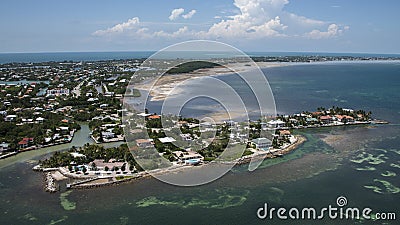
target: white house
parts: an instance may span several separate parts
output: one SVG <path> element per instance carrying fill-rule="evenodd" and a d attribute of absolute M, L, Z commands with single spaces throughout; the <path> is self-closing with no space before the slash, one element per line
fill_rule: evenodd
<path fill-rule="evenodd" d="M 164 138 L 158 138 L 161 143 L 171 143 L 176 141 L 174 138 L 170 137 L 166 137 Z"/>
<path fill-rule="evenodd" d="M 257 149 L 261 149 L 263 150 L 269 148 L 271 145 L 272 147 L 272 141 L 266 138 L 256 138 L 258 139 L 253 139 L 252 142 L 256 147 Z"/>
<path fill-rule="evenodd" d="M 273 128 L 279 128 L 284 126 L 285 124 L 286 123 L 280 120 L 272 120 L 267 123 L 268 125 L 268 127 Z"/>
<path fill-rule="evenodd" d="M 111 132 L 102 132 L 101 135 L 102 133 L 102 138 L 106 139 L 110 139 L 115 137 L 115 133 Z"/>
<path fill-rule="evenodd" d="M 9 146 L 9 144 L 4 142 L 0 144 L 0 152 L 7 151 Z"/>
<path fill-rule="evenodd" d="M 8 115 L 3 119 L 7 122 L 11 122 L 16 121 L 17 117 L 17 115 Z"/>

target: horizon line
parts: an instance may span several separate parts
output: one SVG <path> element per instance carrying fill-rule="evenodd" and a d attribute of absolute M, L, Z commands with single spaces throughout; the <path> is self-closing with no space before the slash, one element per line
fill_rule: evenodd
<path fill-rule="evenodd" d="M 30 52 L 0 52 L 0 54 L 6 55 L 4 54 L 49 54 L 70 53 L 122 53 L 143 52 L 156 52 L 159 50 L 124 50 L 118 51 L 120 50 L 116 50 L 114 51 L 40 51 L 34 52 L 36 51 Z M 250 53 L 306 53 L 327 54 L 354 54 L 383 55 L 400 55 L 400 53 L 390 53 L 368 52 L 340 52 L 318 51 L 245 51 L 243 52 L 247 54 Z"/>

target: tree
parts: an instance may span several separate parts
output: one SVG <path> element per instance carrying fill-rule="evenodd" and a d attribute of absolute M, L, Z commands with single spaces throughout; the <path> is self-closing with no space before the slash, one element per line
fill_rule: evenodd
<path fill-rule="evenodd" d="M 92 166 L 92 170 L 95 170 L 96 172 L 97 168 L 97 166 L 93 161 Z"/>
<path fill-rule="evenodd" d="M 121 166 L 121 170 L 123 173 L 126 169 L 126 164 L 123 164 L 122 168 Z"/>
<path fill-rule="evenodd" d="M 109 167 L 107 166 L 105 166 L 105 170 L 106 172 L 109 171 Z"/>

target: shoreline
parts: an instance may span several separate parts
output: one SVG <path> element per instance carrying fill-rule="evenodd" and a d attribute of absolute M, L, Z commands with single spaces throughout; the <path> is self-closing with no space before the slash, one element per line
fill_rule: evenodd
<path fill-rule="evenodd" d="M 149 101 L 164 101 L 168 96 L 180 94 L 184 90 L 177 88 L 179 84 L 189 79 L 196 79 L 209 76 L 219 76 L 233 74 L 235 73 L 248 72 L 255 69 L 264 69 L 277 67 L 281 67 L 303 65 L 325 65 L 333 64 L 331 65 L 344 64 L 356 64 L 360 63 L 364 64 L 375 63 L 400 63 L 400 60 L 344 60 L 342 61 L 324 61 L 302 62 L 254 62 L 257 66 L 256 68 L 248 63 L 228 63 L 219 67 L 199 69 L 189 73 L 175 74 L 170 74 L 162 76 L 162 77 L 156 81 L 157 77 L 149 78 L 138 83 L 132 84 L 137 90 L 149 92 L 147 96 L 151 97 Z"/>
<path fill-rule="evenodd" d="M 288 66 L 292 63 L 268 62 L 257 62 L 255 66 L 248 63 L 230 63 L 223 65 L 220 67 L 209 68 L 203 69 L 199 69 L 189 73 L 175 74 L 171 74 L 165 75 L 157 79 L 159 77 L 155 77 L 148 79 L 136 84 L 133 84 L 134 88 L 139 90 L 149 92 L 148 96 L 151 96 L 150 101 L 164 101 L 168 96 L 180 94 L 183 90 L 178 87 L 179 85 L 187 80 L 192 80 L 197 79 L 202 77 L 213 76 L 219 76 L 251 71 L 253 70 L 269 68 Z"/>
<path fill-rule="evenodd" d="M 4 159 L 17 155 L 21 153 L 33 151 L 39 150 L 47 148 L 61 145 L 66 144 L 68 144 L 72 142 L 74 137 L 75 137 L 76 130 L 75 129 L 69 134 L 72 134 L 70 139 L 69 139 L 66 141 L 60 141 L 56 143 L 54 143 L 43 145 L 36 145 L 32 146 L 12 152 L 0 156 L 0 160 Z"/>
<path fill-rule="evenodd" d="M 44 172 L 45 176 L 44 189 L 51 193 L 57 192 L 57 188 L 60 189 L 58 184 L 56 182 L 70 178 L 78 180 L 71 183 L 67 183 L 67 189 L 90 189 L 100 187 L 117 185 L 121 183 L 125 183 L 148 178 L 152 178 L 156 175 L 161 175 L 184 172 L 191 169 L 200 169 L 203 167 L 208 165 L 210 163 L 204 163 L 199 166 L 179 165 L 175 165 L 170 167 L 148 171 L 144 171 L 132 174 L 119 174 L 115 176 L 102 176 L 96 177 L 83 175 L 73 175 L 65 172 L 63 167 L 55 168 L 40 168 L 38 165 L 33 168 L 34 171 Z M 265 160 L 284 156 L 294 151 L 308 139 L 304 136 L 300 135 L 295 135 L 297 141 L 281 149 L 276 149 L 273 153 L 260 151 L 251 155 L 245 156 L 231 161 L 223 162 L 219 161 L 215 163 L 228 164 L 233 164 L 237 166 L 250 163 L 253 158 Z M 109 180 L 105 182 L 93 182 L 97 180 Z M 121 179 L 117 179 L 117 177 L 124 177 Z"/>

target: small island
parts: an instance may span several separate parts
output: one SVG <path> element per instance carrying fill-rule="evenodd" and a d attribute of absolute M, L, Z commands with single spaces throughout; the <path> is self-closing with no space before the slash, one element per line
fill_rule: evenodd
<path fill-rule="evenodd" d="M 231 121 L 225 121 L 215 124 L 193 118 L 171 117 L 166 120 L 171 123 L 172 129 L 179 129 L 181 133 L 179 140 L 166 136 L 161 120 L 164 115 L 145 113 L 137 114 L 141 117 L 145 117 L 145 124 L 135 124 L 136 128 L 130 130 L 135 146 L 130 148 L 125 144 L 112 148 L 104 148 L 103 146 L 87 144 L 79 148 L 74 147 L 67 151 L 54 153 L 51 157 L 40 162 L 34 169 L 45 172 L 45 190 L 53 193 L 59 189 L 58 181 L 69 179 L 65 188 L 90 188 L 116 184 L 150 176 L 149 171 L 143 171 L 142 167 L 136 162 L 132 152 L 151 148 L 155 148 L 159 154 L 172 164 L 164 169 L 157 168 L 157 173 L 163 173 L 183 171 L 194 166 L 203 166 L 218 159 L 231 140 L 232 145 L 245 146 L 245 150 L 237 154 L 232 154 L 223 162 L 238 164 L 247 163 L 254 157 L 259 157 L 265 159 L 270 159 L 283 156 L 294 150 L 306 140 L 304 136 L 292 134 L 295 129 L 306 129 L 323 127 L 344 126 L 388 123 L 384 121 L 371 119 L 372 112 L 334 107 L 327 109 L 321 107 L 313 112 L 305 111 L 291 115 L 280 115 L 247 122 Z M 187 148 L 183 149 L 176 143 L 193 143 L 209 141 L 204 148 L 198 149 Z M 217 134 L 213 137 L 200 139 L 201 135 L 206 137 L 213 133 Z M 264 130 L 272 135 L 265 137 L 261 137 Z M 148 133 L 149 138 L 144 139 L 144 132 Z M 247 131 L 247 136 L 239 131 Z"/>

